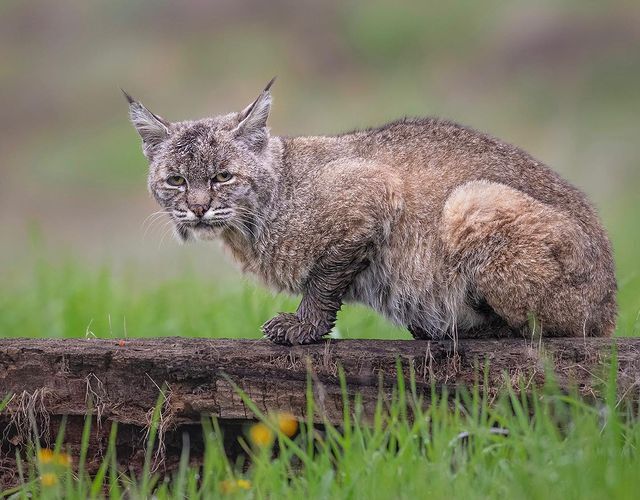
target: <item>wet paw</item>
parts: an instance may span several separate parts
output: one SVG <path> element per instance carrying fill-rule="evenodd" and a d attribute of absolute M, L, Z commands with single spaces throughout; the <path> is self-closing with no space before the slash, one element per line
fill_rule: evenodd
<path fill-rule="evenodd" d="M 262 326 L 262 330 L 266 338 L 278 344 L 289 345 L 308 344 L 318 342 L 324 334 L 319 334 L 316 326 L 301 320 L 294 314 L 290 313 L 280 313 Z"/>

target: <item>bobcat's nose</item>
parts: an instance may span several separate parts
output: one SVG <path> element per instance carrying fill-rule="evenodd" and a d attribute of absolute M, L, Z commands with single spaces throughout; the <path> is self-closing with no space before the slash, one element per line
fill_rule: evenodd
<path fill-rule="evenodd" d="M 192 212 L 199 218 L 202 218 L 209 208 L 209 206 L 206 206 L 202 204 L 196 204 L 198 205 L 193 205 L 189 207 Z"/>

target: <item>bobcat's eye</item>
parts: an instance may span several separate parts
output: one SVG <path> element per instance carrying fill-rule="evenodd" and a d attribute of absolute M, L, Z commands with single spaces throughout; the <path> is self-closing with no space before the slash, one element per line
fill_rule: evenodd
<path fill-rule="evenodd" d="M 181 176 L 175 175 L 173 176 L 169 176 L 166 180 L 167 184 L 171 186 L 175 186 L 178 187 L 183 186 L 186 182 L 185 178 Z"/>
<path fill-rule="evenodd" d="M 230 173 L 226 171 L 222 171 L 217 174 L 216 175 L 213 179 L 213 182 L 218 183 L 222 183 L 230 181 L 233 177 L 234 176 Z"/>

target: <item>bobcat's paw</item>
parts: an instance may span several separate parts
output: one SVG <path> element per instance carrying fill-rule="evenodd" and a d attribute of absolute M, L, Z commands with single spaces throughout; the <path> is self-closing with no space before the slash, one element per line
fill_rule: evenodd
<path fill-rule="evenodd" d="M 262 330 L 266 338 L 278 344 L 289 345 L 308 344 L 318 342 L 325 333 L 319 333 L 317 327 L 313 324 L 302 321 L 295 314 L 289 313 L 280 313 L 262 326 Z"/>

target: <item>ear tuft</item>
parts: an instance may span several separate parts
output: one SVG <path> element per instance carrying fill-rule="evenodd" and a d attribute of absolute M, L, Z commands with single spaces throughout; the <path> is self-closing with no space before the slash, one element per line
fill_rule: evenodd
<path fill-rule="evenodd" d="M 252 104 L 239 113 L 238 117 L 239 123 L 233 131 L 234 136 L 248 145 L 251 150 L 260 151 L 265 147 L 269 137 L 267 126 L 267 122 L 271 108 L 272 100 L 270 89 L 276 78 L 274 77 Z"/>
<path fill-rule="evenodd" d="M 151 158 L 157 146 L 165 140 L 169 134 L 169 123 L 157 115 L 148 110 L 144 105 L 137 101 L 122 89 L 121 89 L 129 105 L 129 116 L 132 123 L 141 137 L 143 144 L 143 151 L 147 158 Z"/>
<path fill-rule="evenodd" d="M 127 93 L 124 89 L 120 88 L 120 89 L 123 94 L 129 105 L 133 104 L 135 101 L 135 99 Z"/>
<path fill-rule="evenodd" d="M 263 92 L 267 92 L 271 90 L 270 89 L 275 81 L 277 77 L 278 76 L 274 76 L 268 83 L 263 91 Z"/>

